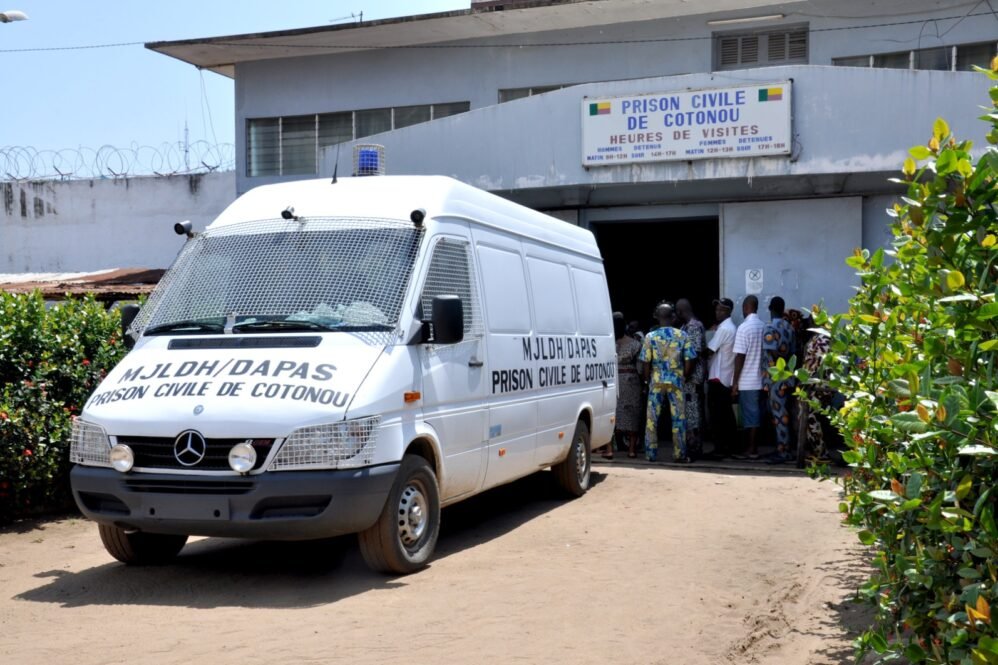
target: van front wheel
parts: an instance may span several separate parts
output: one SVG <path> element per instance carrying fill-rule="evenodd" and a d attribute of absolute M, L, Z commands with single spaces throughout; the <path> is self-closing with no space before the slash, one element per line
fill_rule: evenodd
<path fill-rule="evenodd" d="M 590 483 L 591 464 L 590 434 L 586 423 L 580 420 L 577 424 L 573 436 L 571 447 L 567 457 L 564 461 L 552 467 L 555 478 L 560 487 L 574 497 L 582 496 L 587 491 Z"/>
<path fill-rule="evenodd" d="M 378 521 L 368 529 L 358 534 L 360 549 L 365 561 L 372 570 L 389 574 L 409 574 L 424 567 L 434 551 L 439 532 L 440 518 L 440 501 L 436 477 L 428 462 L 420 456 L 407 455 L 403 458 L 398 474 Z"/>
<path fill-rule="evenodd" d="M 99 533 L 103 544 L 108 553 L 120 562 L 131 565 L 163 564 L 172 561 L 184 546 L 188 538 L 186 535 L 172 535 L 137 532 L 128 532 L 114 525 L 99 524 Z"/>

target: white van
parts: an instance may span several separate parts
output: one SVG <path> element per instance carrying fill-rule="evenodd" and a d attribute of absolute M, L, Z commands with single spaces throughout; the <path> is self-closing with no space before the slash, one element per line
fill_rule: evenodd
<path fill-rule="evenodd" d="M 177 555 L 189 535 L 298 540 L 358 533 L 362 555 L 373 569 L 406 574 L 426 564 L 436 544 L 441 507 L 548 467 L 570 495 L 582 495 L 589 485 L 591 449 L 611 441 L 616 399 L 616 361 L 609 297 L 600 255 L 591 233 L 445 177 L 382 176 L 296 182 L 256 188 L 237 199 L 202 233 L 193 235 L 133 322 L 123 321 L 136 344 L 91 396 L 74 425 L 71 450 L 73 495 L 83 514 L 97 522 L 108 553 L 126 563 L 163 562 Z"/>

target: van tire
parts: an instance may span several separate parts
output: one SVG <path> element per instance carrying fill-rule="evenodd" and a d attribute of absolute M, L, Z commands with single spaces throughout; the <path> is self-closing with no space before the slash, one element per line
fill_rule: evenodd
<path fill-rule="evenodd" d="M 102 543 L 109 554 L 119 561 L 129 565 L 149 565 L 164 564 L 173 560 L 185 545 L 188 538 L 186 535 L 173 535 L 138 532 L 128 532 L 116 526 L 105 524 L 98 524 L 99 532 Z"/>
<path fill-rule="evenodd" d="M 552 471 L 559 486 L 571 496 L 578 497 L 586 493 L 590 485 L 591 465 L 590 432 L 585 422 L 580 419 L 577 423 L 568 455 L 564 461 L 552 467 Z"/>
<path fill-rule="evenodd" d="M 439 535 L 440 519 L 440 504 L 438 484 L 434 471 L 425 458 L 415 455 L 405 455 L 403 459 L 385 505 L 376 523 L 358 534 L 359 546 L 365 562 L 374 571 L 389 574 L 403 575 L 412 573 L 424 567 L 432 556 Z"/>

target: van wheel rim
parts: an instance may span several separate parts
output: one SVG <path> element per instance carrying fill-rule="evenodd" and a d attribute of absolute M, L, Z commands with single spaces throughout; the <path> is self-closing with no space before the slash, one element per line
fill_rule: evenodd
<path fill-rule="evenodd" d="M 583 487 L 587 485 L 589 473 L 588 458 L 586 448 L 586 443 L 581 436 L 575 443 L 576 450 L 577 472 L 577 477 L 579 484 Z"/>
<path fill-rule="evenodd" d="M 414 549 L 426 531 L 429 518 L 428 502 L 422 487 L 416 482 L 406 485 L 400 496 L 398 511 L 399 536 L 402 543 L 407 549 Z"/>

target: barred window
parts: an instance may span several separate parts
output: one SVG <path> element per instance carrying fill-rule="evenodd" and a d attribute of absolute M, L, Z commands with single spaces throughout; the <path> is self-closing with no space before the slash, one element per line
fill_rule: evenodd
<path fill-rule="evenodd" d="M 242 222 L 208 230 L 186 243 L 174 264 L 159 283 L 133 323 L 132 330 L 154 334 L 157 330 L 224 333 L 226 327 L 253 332 L 276 331 L 298 327 L 333 330 L 362 329 L 387 332 L 396 327 L 422 234 L 407 221 L 371 219 L 311 218 L 304 220 L 270 220 Z"/>
<path fill-rule="evenodd" d="M 469 111 L 470 101 L 372 109 L 268 118 L 251 118 L 246 120 L 246 175 L 251 177 L 281 175 L 313 175 L 317 173 L 320 150 L 329 146 L 404 127 Z"/>
<path fill-rule="evenodd" d="M 904 51 L 832 58 L 832 63 L 837 66 L 845 66 L 948 71 L 971 71 L 973 66 L 988 67 L 991 60 L 998 52 L 998 42 L 993 41 L 949 46 L 937 46 Z"/>
<path fill-rule="evenodd" d="M 561 89 L 567 86 L 564 84 L 557 85 L 535 86 L 530 87 L 506 89 L 500 89 L 498 93 L 499 104 L 530 96 L 537 95 Z"/>
<path fill-rule="evenodd" d="M 463 303 L 464 319 L 464 332 L 466 336 L 480 336 L 484 329 L 471 260 L 469 243 L 458 239 L 444 238 L 435 245 L 420 299 L 423 320 L 431 320 L 433 298 L 439 295 L 458 295 Z"/>

